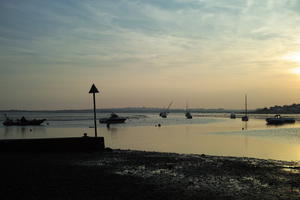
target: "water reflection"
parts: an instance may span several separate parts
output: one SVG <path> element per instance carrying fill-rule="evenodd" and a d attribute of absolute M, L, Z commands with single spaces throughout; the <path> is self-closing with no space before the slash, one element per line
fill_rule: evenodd
<path fill-rule="evenodd" d="M 4 130 L 4 136 L 6 137 L 7 136 L 9 132 L 9 128 L 7 127 L 5 127 Z"/>
<path fill-rule="evenodd" d="M 242 124 L 242 130 L 247 130 L 248 128 L 248 121 L 243 121 Z"/>
<path fill-rule="evenodd" d="M 18 133 L 25 134 L 29 133 L 34 132 L 42 133 L 46 131 L 46 127 L 42 126 L 35 127 L 19 126 L 17 127 L 5 127 L 5 133 Z"/>
<path fill-rule="evenodd" d="M 38 135 L 42 136 L 42 134 L 46 132 L 46 127 L 42 126 L 34 127 L 21 126 L 18 126 L 14 127 L 8 127 L 0 128 L 0 134 L 0 138 L 6 139 L 19 138 L 27 138 L 32 136 L 33 135 Z M 2 128 L 3 131 L 1 131 Z"/>
<path fill-rule="evenodd" d="M 253 131 L 253 125 L 249 131 L 248 122 L 242 122 L 242 128 L 244 128 L 245 132 L 241 131 L 241 123 L 238 121 L 236 128 L 231 124 L 220 124 L 220 127 L 216 124 L 210 125 L 190 125 L 153 127 L 123 127 L 113 130 L 107 129 L 103 132 L 106 145 L 112 148 L 123 149 L 142 150 L 166 152 L 208 154 L 212 155 L 233 156 L 250 157 L 285 160 L 300 160 L 300 140 L 290 143 L 290 140 L 285 138 L 286 132 L 283 132 L 280 139 L 272 137 L 262 137 L 259 135 L 263 132 L 270 132 L 270 129 L 260 130 Z M 221 126 L 224 134 L 216 132 L 220 131 Z M 266 126 L 262 120 L 257 123 L 262 123 Z"/>
<path fill-rule="evenodd" d="M 131 127 L 127 127 L 115 125 L 109 127 L 99 126 L 99 135 L 105 137 L 105 146 L 115 149 L 123 149 L 142 150 L 166 152 L 207 154 L 214 155 L 267 158 L 287 160 L 300 160 L 300 132 L 299 123 L 294 124 L 292 128 L 270 128 L 266 125 L 264 120 L 251 119 L 249 122 L 242 122 L 238 120 L 223 120 L 215 123 L 189 124 L 169 126 L 164 124 L 160 127 L 152 125 L 148 126 Z M 41 127 L 6 127 L 0 128 L 0 138 L 5 139 L 25 138 L 62 137 L 82 137 L 83 133 L 87 133 L 91 138 L 94 134 L 94 130 L 87 127 L 83 128 L 54 128 L 43 126 Z"/>
<path fill-rule="evenodd" d="M 116 136 L 118 133 L 118 128 L 114 127 L 113 128 L 109 127 L 107 127 L 107 131 L 112 135 L 110 136 Z"/>
<path fill-rule="evenodd" d="M 243 156 L 247 156 L 248 154 L 248 135 L 246 134 L 244 134 L 244 149 L 245 155 Z"/>

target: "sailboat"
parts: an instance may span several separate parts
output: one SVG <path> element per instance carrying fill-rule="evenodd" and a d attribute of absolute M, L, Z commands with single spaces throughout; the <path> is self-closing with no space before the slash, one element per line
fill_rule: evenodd
<path fill-rule="evenodd" d="M 186 108 L 185 117 L 188 119 L 192 119 L 192 115 L 191 114 L 188 110 L 188 104 L 186 104 Z"/>
<path fill-rule="evenodd" d="M 173 102 L 172 102 L 168 105 L 167 109 L 166 109 L 163 111 L 159 113 L 159 116 L 163 118 L 167 118 L 167 116 L 169 112 L 169 110 Z"/>
<path fill-rule="evenodd" d="M 231 113 L 230 116 L 231 119 L 235 119 L 236 117 L 235 113 Z"/>
<path fill-rule="evenodd" d="M 247 95 L 245 95 L 245 114 L 246 115 L 242 116 L 242 121 L 248 121 L 249 119 L 247 113 Z"/>

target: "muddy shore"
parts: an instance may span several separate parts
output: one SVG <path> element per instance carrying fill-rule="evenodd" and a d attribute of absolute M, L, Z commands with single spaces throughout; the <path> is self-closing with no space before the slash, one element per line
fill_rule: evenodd
<path fill-rule="evenodd" d="M 0 193 L 2 199 L 271 199 L 300 199 L 300 184 L 299 163 L 292 162 L 247 158 L 225 157 L 202 155 L 193 155 L 136 151 L 114 150 L 107 150 L 103 152 L 67 153 L 0 153 L 1 164 L 0 169 Z"/>

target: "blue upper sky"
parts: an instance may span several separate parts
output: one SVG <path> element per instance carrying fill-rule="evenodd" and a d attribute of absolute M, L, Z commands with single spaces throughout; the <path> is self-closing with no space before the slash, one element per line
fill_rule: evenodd
<path fill-rule="evenodd" d="M 0 90 L 1 94 L 0 109 L 51 109 L 86 108 L 90 106 L 90 100 L 87 93 L 91 84 L 95 83 L 101 91 L 99 98 L 99 107 L 150 106 L 164 106 L 173 100 L 176 107 L 184 107 L 186 101 L 190 101 L 191 107 L 214 107 L 241 108 L 244 93 L 248 93 L 251 108 L 280 104 L 287 104 L 300 101 L 300 96 L 294 92 L 300 89 L 299 69 L 300 55 L 300 1 L 296 0 L 140 0 L 42 0 L 9 0 L 0 2 Z"/>

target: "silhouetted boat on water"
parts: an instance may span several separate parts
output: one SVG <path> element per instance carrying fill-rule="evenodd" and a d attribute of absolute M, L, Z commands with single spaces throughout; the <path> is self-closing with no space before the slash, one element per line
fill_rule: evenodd
<path fill-rule="evenodd" d="M 192 119 L 192 116 L 190 112 L 186 112 L 185 115 L 187 119 Z"/>
<path fill-rule="evenodd" d="M 169 112 L 169 110 L 173 102 L 172 102 L 168 105 L 167 109 L 166 109 L 163 111 L 159 113 L 159 116 L 163 118 L 167 118 L 167 116 Z"/>
<path fill-rule="evenodd" d="M 294 118 L 290 118 L 280 117 L 282 116 L 278 114 L 276 115 L 272 118 L 268 118 L 266 119 L 267 123 L 267 124 L 272 125 L 278 125 L 288 123 L 295 123 L 295 119 Z"/>
<path fill-rule="evenodd" d="M 186 104 L 186 108 L 185 117 L 188 119 L 192 119 L 193 118 L 191 114 L 188 110 L 188 104 Z"/>
<path fill-rule="evenodd" d="M 9 119 L 5 114 L 6 119 L 3 123 L 4 126 L 36 126 L 40 125 L 45 121 L 47 120 L 45 119 L 36 119 L 28 120 L 24 117 L 23 117 L 20 119 L 15 120 Z"/>
<path fill-rule="evenodd" d="M 119 117 L 117 114 L 113 113 L 109 116 L 111 117 L 105 118 L 103 118 L 99 119 L 99 122 L 102 123 L 110 124 L 123 123 L 125 122 L 127 118 L 123 117 Z"/>
<path fill-rule="evenodd" d="M 167 118 L 168 113 L 166 112 L 160 112 L 159 116 L 163 118 Z"/>
<path fill-rule="evenodd" d="M 231 119 L 235 119 L 236 117 L 235 113 L 231 113 L 230 116 Z"/>

